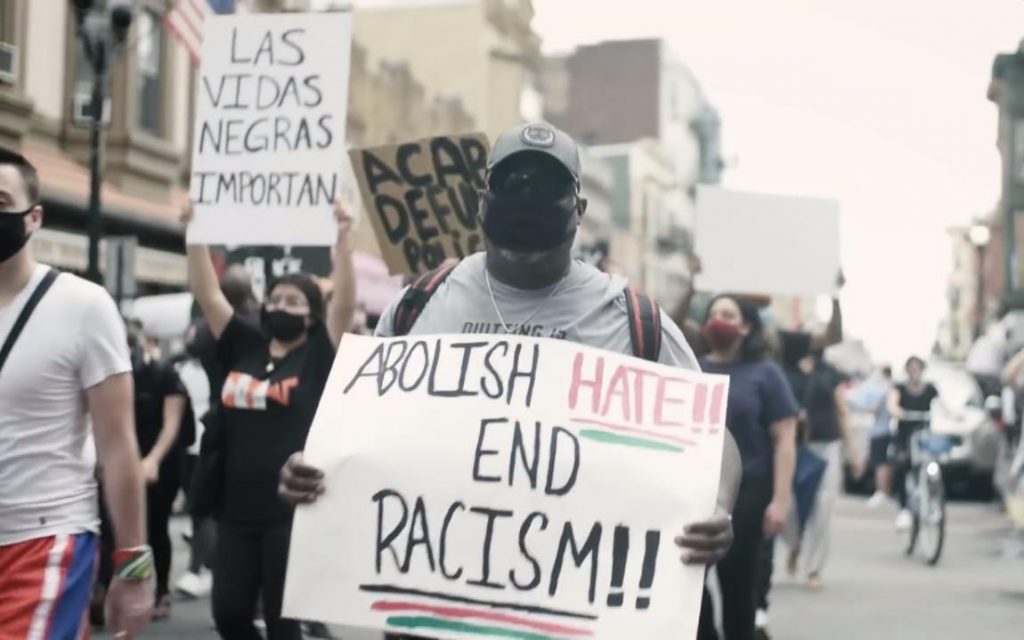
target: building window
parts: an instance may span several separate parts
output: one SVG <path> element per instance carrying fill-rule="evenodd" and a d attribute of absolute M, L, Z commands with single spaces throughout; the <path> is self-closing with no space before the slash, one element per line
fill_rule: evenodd
<path fill-rule="evenodd" d="M 140 129 L 157 136 L 163 136 L 162 120 L 162 101 L 161 72 L 163 53 L 163 26 L 159 16 L 153 10 L 145 9 L 138 14 L 136 49 L 137 94 L 136 124 Z"/>
<path fill-rule="evenodd" d="M 17 26 L 18 18 L 18 4 L 16 0 L 0 0 L 0 52 L 0 86 L 18 85 L 19 68 L 20 63 L 16 45 L 21 43 L 22 37 Z"/>

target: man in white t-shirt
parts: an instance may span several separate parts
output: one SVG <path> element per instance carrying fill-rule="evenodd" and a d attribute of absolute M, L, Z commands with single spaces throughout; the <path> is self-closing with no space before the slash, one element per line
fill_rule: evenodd
<path fill-rule="evenodd" d="M 7 358 L 0 365 L 0 638 L 80 638 L 97 555 L 98 503 L 93 462 L 89 451 L 90 422 L 116 536 L 115 579 L 108 598 L 112 630 L 121 638 L 134 637 L 148 621 L 153 602 L 152 553 L 146 544 L 144 486 L 134 428 L 132 375 L 124 324 L 113 301 L 102 288 L 65 272 L 55 279 L 11 343 L 13 329 L 31 297 L 51 269 L 34 261 L 27 239 L 42 225 L 38 173 L 22 155 L 0 148 L 0 353 L 7 351 Z"/>

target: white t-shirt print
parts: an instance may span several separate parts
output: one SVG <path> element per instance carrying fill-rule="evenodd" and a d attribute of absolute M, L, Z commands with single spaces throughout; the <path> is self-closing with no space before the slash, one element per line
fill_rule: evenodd
<path fill-rule="evenodd" d="M 97 494 L 86 410 L 85 391 L 114 375 L 132 371 L 124 324 L 112 299 L 103 288 L 68 273 L 59 276 L 30 317 L 0 373 L 0 546 L 48 536 L 98 530 Z M 7 305 L 0 309 L 0 344 L 4 343 L 19 313 L 49 268 L 39 265 L 27 286 Z"/>

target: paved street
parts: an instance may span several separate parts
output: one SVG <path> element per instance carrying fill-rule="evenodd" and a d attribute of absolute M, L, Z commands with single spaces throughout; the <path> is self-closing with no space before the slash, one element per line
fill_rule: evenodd
<path fill-rule="evenodd" d="M 782 579 L 774 591 L 772 615 L 773 638 L 780 640 L 927 640 L 969 638 L 973 640 L 998 640 L 1024 637 L 1024 559 L 1006 560 L 999 553 L 1008 528 L 992 505 L 953 504 L 946 552 L 940 565 L 931 569 L 918 560 L 902 557 L 889 512 L 870 511 L 858 500 L 848 499 L 842 502 L 836 524 L 832 560 L 826 574 L 826 589 L 818 594 Z M 145 638 L 216 638 L 209 621 L 208 601 L 177 604 L 171 621 L 151 626 Z M 380 637 L 375 634 L 340 632 L 344 640 L 372 640 Z M 185 559 L 182 548 L 175 557 L 177 566 Z M 180 530 L 181 520 L 174 523 Z"/>
<path fill-rule="evenodd" d="M 953 504 L 945 554 L 938 566 L 932 569 L 919 560 L 902 557 L 893 527 L 893 513 L 869 511 L 860 501 L 847 500 L 842 503 L 834 531 L 832 559 L 824 577 L 827 586 L 822 593 L 813 593 L 801 586 L 778 584 L 772 604 L 774 638 L 785 640 L 928 640 L 947 639 L 998 640 L 1024 637 L 1024 560 L 1006 560 L 999 551 L 1009 529 L 992 505 Z"/>

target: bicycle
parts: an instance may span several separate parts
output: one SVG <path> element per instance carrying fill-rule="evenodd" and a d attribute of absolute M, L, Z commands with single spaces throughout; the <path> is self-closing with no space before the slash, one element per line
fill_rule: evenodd
<path fill-rule="evenodd" d="M 945 540 L 946 510 L 946 496 L 940 460 L 953 449 L 949 439 L 932 432 L 930 428 L 931 412 L 907 411 L 902 417 L 903 421 L 920 423 L 926 426 L 911 434 L 909 450 L 909 469 L 906 475 L 907 508 L 912 515 L 912 522 L 907 534 L 905 553 L 910 557 L 917 550 L 921 551 L 928 565 L 935 566 L 941 557 Z"/>

